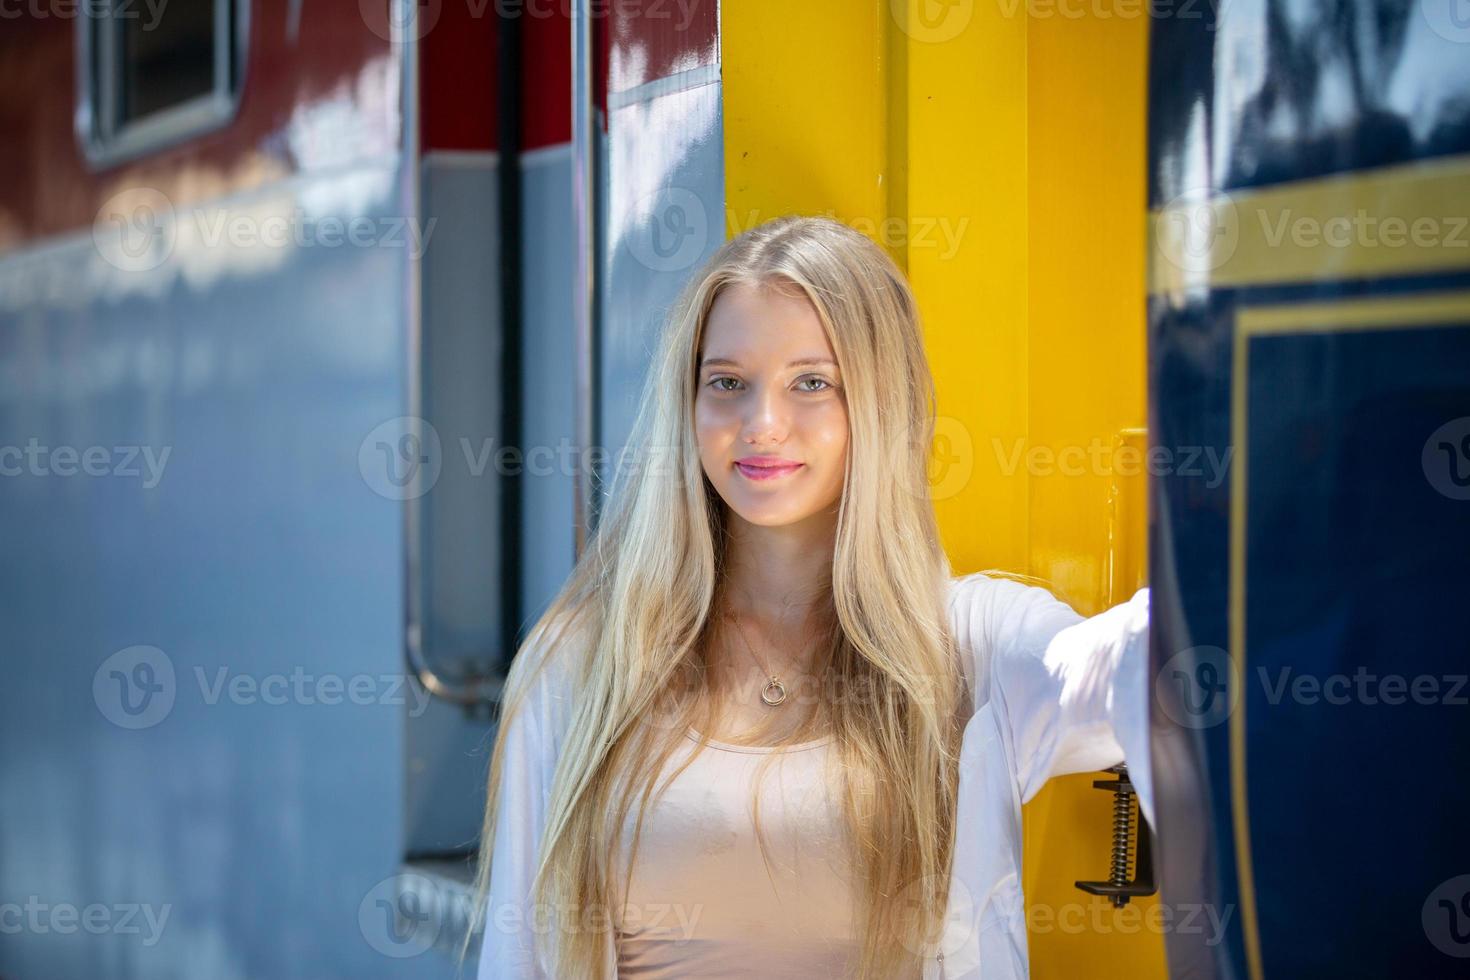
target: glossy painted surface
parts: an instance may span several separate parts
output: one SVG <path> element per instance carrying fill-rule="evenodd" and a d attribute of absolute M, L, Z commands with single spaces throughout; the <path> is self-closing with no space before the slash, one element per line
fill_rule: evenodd
<path fill-rule="evenodd" d="M 78 152 L 73 123 L 76 103 L 75 12 L 5 18 L 0 37 L 0 122 L 6 134 L 6 151 L 0 155 L 0 253 L 22 243 L 88 226 L 112 194 L 142 183 L 165 192 L 176 206 L 248 191 L 296 174 L 317 174 L 389 153 L 398 145 L 400 128 L 399 79 L 387 25 L 387 0 L 382 1 L 382 18 L 363 14 L 377 10 L 372 3 L 316 8 L 284 0 L 252 0 L 244 95 L 231 125 L 127 164 L 92 172 Z M 84 5 L 56 4 L 56 12 Z"/>
<path fill-rule="evenodd" d="M 697 68 L 711 68 L 719 65 L 718 0 L 639 0 L 635 3 L 593 4 L 594 9 L 608 11 L 603 19 L 608 55 L 607 91 L 616 94 Z"/>
<path fill-rule="evenodd" d="M 931 489 L 955 570 L 997 567 L 1036 574 L 1081 611 L 1095 612 L 1132 594 L 1146 571 L 1146 485 L 1139 470 L 1124 476 L 1108 463 L 1116 445 L 1138 446 L 1144 421 L 1143 261 L 1145 24 L 1138 17 L 1008 17 L 1003 5 L 932 4 L 762 3 L 727 4 L 722 12 L 728 226 L 734 232 L 788 211 L 830 214 L 869 233 L 905 268 L 918 296 L 940 406 Z M 1163 976 L 1163 948 L 1159 935 L 1127 926 L 1152 900 L 1116 917 L 1073 885 L 1105 874 L 1111 800 L 1079 775 L 1055 781 L 1023 810 L 1027 840 L 1023 888 L 1038 917 L 1029 942 L 1034 976 Z"/>
<path fill-rule="evenodd" d="M 390 921 L 406 839 L 406 724 L 429 709 L 403 674 L 403 504 L 381 451 L 380 425 L 403 414 L 410 261 L 420 248 L 402 147 L 401 68 L 393 49 L 364 23 L 356 7 L 303 9 L 284 2 L 257 4 L 249 85 L 236 127 L 112 172 L 88 177 L 77 160 L 70 125 L 71 21 L 5 21 L 0 139 L 7 148 L 0 207 L 9 236 L 0 257 L 0 540 L 11 560 L 0 566 L 0 663 L 0 907 L 6 910 L 0 973 L 8 977 L 369 977 L 449 975 L 449 965 Z M 103 199 L 126 188 L 149 222 L 92 225 Z"/>
<path fill-rule="evenodd" d="M 1467 847 L 1460 818 L 1470 800 L 1449 747 L 1470 741 L 1465 712 L 1449 694 L 1470 653 L 1456 619 L 1469 585 L 1470 524 L 1457 485 L 1470 453 L 1450 429 L 1470 426 L 1470 263 L 1453 241 L 1467 198 L 1456 191 L 1470 176 L 1470 38 L 1449 3 L 1276 3 L 1223 6 L 1218 22 L 1161 21 L 1154 25 L 1150 90 L 1150 199 L 1154 237 L 1150 327 L 1151 443 L 1234 453 L 1229 480 L 1214 486 L 1177 472 L 1154 476 L 1156 532 L 1152 565 L 1155 667 L 1165 672 L 1154 741 L 1164 899 L 1174 905 L 1200 903 L 1234 913 L 1223 943 L 1175 930 L 1168 937 L 1171 968 L 1195 977 L 1455 975 L 1464 954 Z M 1436 678 L 1436 701 L 1392 700 L 1391 676 Z M 1429 221 L 1434 240 L 1384 240 L 1388 220 Z M 1195 218 L 1199 242 L 1169 236 L 1179 218 Z M 1257 223 L 1288 233 L 1269 237 L 1251 229 Z M 1327 221 L 1351 230 L 1333 240 Z"/>
<path fill-rule="evenodd" d="M 666 313 L 678 292 L 723 241 L 721 220 L 724 192 L 721 84 L 710 54 L 716 50 L 708 17 L 680 31 L 678 18 L 620 16 L 614 4 L 609 28 L 612 100 L 600 165 L 603 236 L 599 257 L 602 286 L 599 348 L 599 443 L 616 459 L 626 443 L 644 386 L 652 348 Z M 677 12 L 675 5 L 658 8 Z"/>

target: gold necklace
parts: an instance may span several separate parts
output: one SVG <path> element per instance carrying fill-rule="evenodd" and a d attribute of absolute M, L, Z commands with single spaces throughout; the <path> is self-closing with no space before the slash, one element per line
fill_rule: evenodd
<path fill-rule="evenodd" d="M 765 671 L 770 678 L 761 691 L 761 701 L 770 706 L 778 706 L 786 701 L 787 693 L 776 674 L 757 661 L 757 666 Z M 727 613 L 725 618 L 734 622 L 736 629 L 750 654 L 755 660 L 755 655 L 741 624 Z"/>

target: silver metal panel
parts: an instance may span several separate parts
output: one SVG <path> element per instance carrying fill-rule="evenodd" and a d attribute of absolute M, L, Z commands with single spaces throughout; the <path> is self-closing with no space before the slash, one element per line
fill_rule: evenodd
<path fill-rule="evenodd" d="M 721 89 L 717 73 L 693 68 L 687 80 L 676 77 L 643 87 L 642 98 L 626 94 L 610 114 L 603 197 L 606 203 L 606 272 L 603 291 L 600 434 L 614 460 L 627 442 L 658 332 L 677 293 L 724 241 L 724 190 Z"/>
<path fill-rule="evenodd" d="M 565 145 L 529 151 L 521 157 L 524 221 L 522 377 L 522 423 L 527 462 L 522 484 L 523 531 L 521 597 L 523 623 L 533 623 L 570 575 L 574 558 L 575 473 L 578 465 L 574 395 L 575 363 L 572 212 L 568 189 L 572 179 L 570 146 Z"/>
<path fill-rule="evenodd" d="M 506 444 L 502 422 L 503 334 L 500 305 L 497 160 L 492 152 L 433 152 L 421 158 L 421 203 L 426 244 L 421 269 L 423 404 L 427 452 L 439 447 L 411 505 L 417 508 L 420 532 L 425 655 L 436 670 L 455 676 L 477 669 L 484 671 L 501 659 L 501 504 L 510 465 L 499 454 Z M 422 714 L 409 717 L 406 848 L 409 854 L 441 854 L 466 850 L 477 840 L 483 814 L 485 760 L 475 753 L 486 726 L 469 720 L 463 708 L 438 698 Z"/>
<path fill-rule="evenodd" d="M 394 159 L 272 184 L 243 197 L 159 215 L 162 234 L 134 249 L 86 232 L 0 261 L 0 541 L 0 611 L 5 679 L 0 695 L 0 902 L 39 906 L 23 928 L 0 941 L 0 975 L 55 978 L 347 978 L 449 975 L 448 962 L 403 945 L 389 917 L 403 845 L 404 723 L 424 696 L 406 683 L 402 664 L 403 504 L 387 492 L 372 433 L 403 412 L 409 233 L 401 178 Z M 260 231 L 276 218 L 305 238 L 250 245 L 202 236 L 220 211 Z M 325 235 L 330 218 L 367 232 L 358 241 Z"/>

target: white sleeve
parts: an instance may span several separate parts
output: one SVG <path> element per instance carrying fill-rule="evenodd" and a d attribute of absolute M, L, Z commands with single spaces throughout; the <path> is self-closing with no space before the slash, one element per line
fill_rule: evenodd
<path fill-rule="evenodd" d="M 976 708 L 989 700 L 1010 744 L 1008 754 L 1022 803 L 1031 800 L 1051 776 L 1104 769 L 1126 760 L 1145 817 L 1153 823 L 1153 798 L 1148 736 L 1148 652 L 1149 590 L 1143 587 L 1128 601 L 1086 618 L 1042 588 L 978 573 L 955 580 L 952 596 L 958 639 L 971 661 L 964 666 L 974 684 Z"/>
<path fill-rule="evenodd" d="M 495 736 L 505 741 L 500 797 L 477 980 L 548 980 L 547 947 L 552 938 L 553 920 L 544 910 L 533 907 L 531 891 L 547 816 L 551 783 L 569 709 L 557 656 L 535 675 L 522 707 Z M 506 688 L 513 689 L 515 679 L 517 664 Z"/>

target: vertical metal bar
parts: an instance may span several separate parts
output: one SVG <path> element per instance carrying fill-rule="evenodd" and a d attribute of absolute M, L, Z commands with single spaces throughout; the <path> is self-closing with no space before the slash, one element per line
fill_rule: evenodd
<path fill-rule="evenodd" d="M 498 151 L 499 227 L 502 351 L 502 434 L 505 444 L 524 447 L 522 363 L 524 321 L 522 294 L 522 255 L 524 250 L 521 177 L 522 17 L 514 15 L 499 15 L 496 22 L 498 58 L 496 84 L 499 115 Z M 522 586 L 522 497 L 530 471 L 523 467 L 520 476 L 500 476 L 502 497 L 500 535 L 501 649 L 508 655 L 518 649 Z"/>
<path fill-rule="evenodd" d="M 572 7 L 571 39 L 572 157 L 572 206 L 574 229 L 574 319 L 576 362 L 576 442 L 580 453 L 575 478 L 575 552 L 577 559 L 583 554 L 594 518 L 595 488 L 588 450 L 595 446 L 597 410 L 596 359 L 598 287 L 597 264 L 597 126 L 594 79 L 596 68 L 591 0 L 576 0 Z"/>

